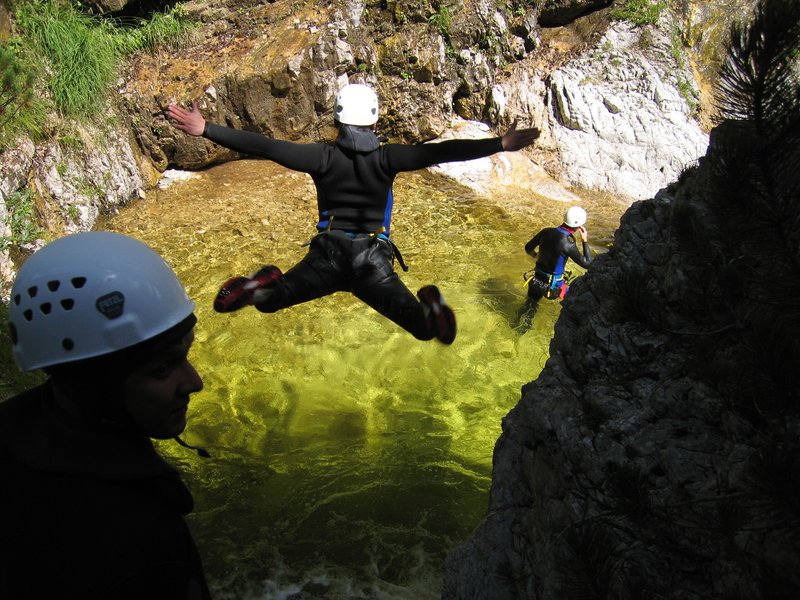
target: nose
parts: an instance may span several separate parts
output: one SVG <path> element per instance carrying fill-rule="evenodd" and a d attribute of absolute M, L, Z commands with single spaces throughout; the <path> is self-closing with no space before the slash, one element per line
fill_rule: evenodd
<path fill-rule="evenodd" d="M 203 381 L 199 374 L 189 360 L 186 360 L 183 366 L 183 376 L 181 384 L 181 392 L 186 395 L 198 392 L 202 390 L 204 386 Z"/>

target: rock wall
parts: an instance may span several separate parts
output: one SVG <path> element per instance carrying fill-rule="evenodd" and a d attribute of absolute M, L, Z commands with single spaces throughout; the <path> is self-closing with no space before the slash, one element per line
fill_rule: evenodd
<path fill-rule="evenodd" d="M 561 157 L 561 167 L 566 181 L 579 187 L 602 190 L 637 199 L 651 198 L 659 189 L 676 180 L 679 174 L 703 155 L 708 144 L 708 136 L 692 116 L 692 107 L 699 104 L 699 93 L 687 60 L 678 61 L 673 54 L 683 52 L 670 36 L 674 23 L 666 19 L 660 28 L 638 28 L 626 22 L 615 22 L 592 48 L 552 73 L 549 79 L 548 98 L 550 122 Z"/>
<path fill-rule="evenodd" d="M 796 492 L 800 476 L 797 436 L 800 427 L 795 386 L 784 374 L 795 362 L 796 311 L 765 289 L 741 283 L 765 266 L 740 264 L 748 235 L 765 243 L 759 229 L 737 228 L 742 237 L 727 234 L 743 215 L 729 209 L 731 196 L 721 197 L 714 181 L 729 183 L 732 177 L 703 161 L 653 198 L 634 203 L 624 215 L 611 250 L 593 263 L 587 274 L 574 282 L 555 328 L 548 362 L 537 380 L 523 387 L 521 400 L 502 422 L 503 432 L 495 447 L 489 515 L 469 540 L 448 557 L 443 599 L 685 598 L 791 598 L 800 590 L 797 513 Z M 796 265 L 779 259 L 780 241 L 768 262 L 789 278 L 796 277 Z"/>
<path fill-rule="evenodd" d="M 703 138 L 676 87 L 679 79 L 672 64 L 651 58 L 666 52 L 655 28 L 633 31 L 617 25 L 583 57 L 588 41 L 609 27 L 607 12 L 591 13 L 592 32 L 584 40 L 574 27 L 576 42 L 565 49 L 557 43 L 544 45 L 542 25 L 560 24 L 605 6 L 606 2 L 564 0 L 524 6 L 522 11 L 487 0 L 465 0 L 449 7 L 411 1 L 302 3 L 285 0 L 257 3 L 191 1 L 184 8 L 200 25 L 191 46 L 180 51 L 142 54 L 128 64 L 118 83 L 117 131 L 107 126 L 87 127 L 40 145 L 22 164 L 27 180 L 17 183 L 19 169 L 7 167 L 0 174 L 5 194 L 24 189 L 36 190 L 38 213 L 47 237 L 94 226 L 98 215 L 144 194 L 167 168 L 194 170 L 235 158 L 234 154 L 204 140 L 183 135 L 168 124 L 163 113 L 168 103 L 199 100 L 201 110 L 212 121 L 299 142 L 334 138 L 331 109 L 336 90 L 348 81 L 363 81 L 378 86 L 382 101 L 381 132 L 394 140 L 417 142 L 439 138 L 460 121 L 484 122 L 495 135 L 518 117 L 521 126 L 536 125 L 544 132 L 530 158 L 537 183 L 549 188 L 542 169 L 562 182 L 617 192 L 625 198 L 635 198 L 669 180 L 678 168 L 696 159 Z M 101 13 L 132 9 L 125 2 L 90 2 Z M 1 250 L 0 265 L 5 286 L 14 269 L 7 251 Z M 647 35 L 659 41 L 644 51 L 641 39 Z M 620 65 L 597 57 L 603 52 L 619 57 Z M 646 86 L 636 82 L 646 74 Z"/>
<path fill-rule="evenodd" d="M 629 200 L 651 196 L 704 153 L 707 140 L 691 109 L 699 94 L 686 55 L 670 33 L 677 27 L 676 16 L 666 12 L 659 27 L 638 28 L 610 21 L 607 14 L 592 17 L 594 30 L 606 33 L 586 46 L 575 45 L 563 51 L 542 46 L 540 23 L 597 8 L 597 3 L 547 3 L 522 14 L 499 8 L 492 2 L 477 0 L 454 6 L 446 15 L 425 3 L 394 2 L 384 9 L 371 5 L 334 3 L 318 10 L 281 16 L 278 2 L 269 11 L 271 27 L 259 36 L 230 47 L 221 61 L 211 55 L 209 38 L 157 76 L 158 65 L 142 56 L 121 92 L 140 134 L 140 144 L 160 170 L 169 166 L 193 170 L 232 157 L 228 151 L 172 131 L 162 116 L 167 102 L 200 99 L 201 109 L 210 120 L 301 142 L 334 137 L 330 111 L 337 88 L 349 80 L 375 84 L 381 96 L 381 131 L 393 139 L 410 142 L 434 139 L 446 133 L 454 120 L 482 121 L 498 132 L 516 119 L 543 129 L 536 159 L 565 184 L 615 193 Z M 227 14 L 217 12 L 216 37 L 228 30 Z M 210 11 L 225 10 L 199 5 L 197 17 L 210 21 Z"/>
<path fill-rule="evenodd" d="M 19 145 L 0 154 L 0 237 L 11 238 L 7 202 L 12 195 L 27 191 L 33 192 L 35 212 L 38 216 L 38 226 L 41 230 L 41 239 L 16 250 L 32 252 L 54 236 L 93 228 L 101 214 L 110 214 L 134 198 L 143 197 L 156 176 L 148 162 L 143 160 L 139 151 L 129 138 L 127 130 L 94 125 L 75 125 L 70 139 L 53 140 L 37 145 L 22 139 Z M 13 278 L 14 270 L 8 246 L 0 249 L 0 297 L 4 297 Z"/>

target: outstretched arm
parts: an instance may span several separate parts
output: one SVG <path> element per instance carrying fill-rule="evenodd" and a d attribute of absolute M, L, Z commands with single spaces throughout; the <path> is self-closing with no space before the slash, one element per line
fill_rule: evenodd
<path fill-rule="evenodd" d="M 191 111 L 173 103 L 168 106 L 167 115 L 175 128 L 194 136 L 204 136 L 211 141 L 238 152 L 269 159 L 290 169 L 313 174 L 321 168 L 322 144 L 298 144 L 286 141 L 276 140 L 255 132 L 239 130 L 206 122 L 199 110 L 198 101 L 193 101 Z"/>
<path fill-rule="evenodd" d="M 507 132 L 500 137 L 484 139 L 452 139 L 438 143 L 409 145 L 401 144 L 389 144 L 385 146 L 389 171 L 397 172 L 411 171 L 442 163 L 477 159 L 502 151 L 517 151 L 531 144 L 540 136 L 540 130 L 536 128 L 516 130 L 516 120 Z"/>
<path fill-rule="evenodd" d="M 194 136 L 199 136 L 203 134 L 206 122 L 199 110 L 198 101 L 195 100 L 192 104 L 192 109 L 188 110 L 176 104 L 170 104 L 167 110 L 167 114 L 173 126 L 178 129 Z"/>
<path fill-rule="evenodd" d="M 515 120 L 508 131 L 502 137 L 502 147 L 504 151 L 514 151 L 519 150 L 532 144 L 540 136 L 540 130 L 536 127 L 519 130 L 517 130 L 517 120 Z"/>

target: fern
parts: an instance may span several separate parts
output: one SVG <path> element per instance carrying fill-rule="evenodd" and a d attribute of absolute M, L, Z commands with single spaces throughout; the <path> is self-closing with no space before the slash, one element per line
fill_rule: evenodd
<path fill-rule="evenodd" d="M 800 0 L 762 0 L 756 7 L 753 20 L 748 26 L 738 24 L 733 27 L 729 50 L 721 70 L 717 94 L 718 111 L 726 127 L 716 133 L 716 144 L 712 143 L 718 174 L 729 178 L 722 189 L 744 209 L 763 220 L 767 226 L 766 236 L 779 231 L 785 238 L 796 269 L 800 270 L 800 201 L 800 93 Z"/>

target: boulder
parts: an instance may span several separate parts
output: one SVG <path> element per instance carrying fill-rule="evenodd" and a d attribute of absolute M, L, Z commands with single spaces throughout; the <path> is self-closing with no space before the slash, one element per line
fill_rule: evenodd
<path fill-rule="evenodd" d="M 708 144 L 708 136 L 694 117 L 692 107 L 698 93 L 688 66 L 680 67 L 673 58 L 670 38 L 664 32 L 669 28 L 636 28 L 625 22 L 615 22 L 591 49 L 550 74 L 547 99 L 553 136 L 559 149 L 563 176 L 568 183 L 590 189 L 603 190 L 634 199 L 650 198 L 660 189 L 676 179 L 682 170 L 693 164 L 703 155 Z"/>

